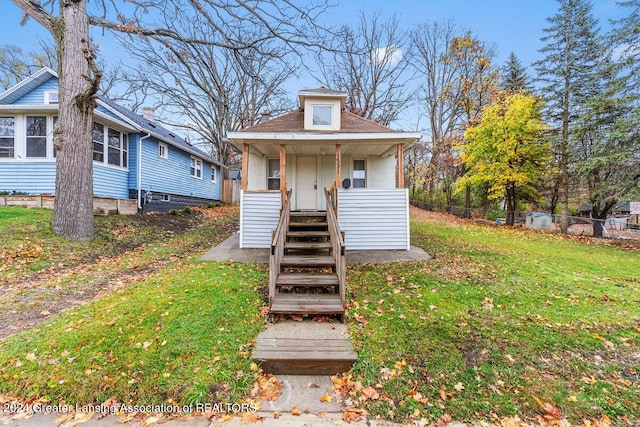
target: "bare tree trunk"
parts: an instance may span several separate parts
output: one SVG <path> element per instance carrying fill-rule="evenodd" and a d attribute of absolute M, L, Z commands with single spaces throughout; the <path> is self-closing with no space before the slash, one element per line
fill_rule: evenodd
<path fill-rule="evenodd" d="M 75 241 L 87 242 L 92 240 L 94 236 L 93 199 L 92 117 L 94 98 L 99 80 L 93 79 L 94 71 L 91 66 L 93 62 L 89 36 L 89 21 L 86 10 L 88 0 L 76 0 L 68 2 L 61 2 L 61 11 L 52 31 L 58 46 L 59 64 L 58 68 L 59 80 L 59 118 L 54 134 L 54 144 L 57 150 L 56 165 L 56 193 L 52 225 L 56 235 Z"/>

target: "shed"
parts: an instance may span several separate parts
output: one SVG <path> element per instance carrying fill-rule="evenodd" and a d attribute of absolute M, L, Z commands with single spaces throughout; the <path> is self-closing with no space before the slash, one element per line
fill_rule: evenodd
<path fill-rule="evenodd" d="M 547 213 L 539 212 L 530 212 L 526 214 L 525 227 L 528 228 L 540 230 L 552 230 L 553 220 L 552 215 Z"/>

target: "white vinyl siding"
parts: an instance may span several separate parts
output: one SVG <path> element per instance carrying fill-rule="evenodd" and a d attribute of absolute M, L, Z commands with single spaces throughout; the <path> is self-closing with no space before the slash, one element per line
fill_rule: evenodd
<path fill-rule="evenodd" d="M 338 197 L 338 220 L 341 230 L 345 232 L 345 242 L 347 250 L 382 249 L 393 249 L 408 250 L 410 245 L 409 236 L 408 189 L 379 190 L 363 189 L 340 189 Z"/>
<path fill-rule="evenodd" d="M 277 226 L 279 219 L 281 204 L 281 192 L 261 192 L 241 191 L 240 234 L 240 248 L 269 248 L 271 243 L 272 232 Z"/>

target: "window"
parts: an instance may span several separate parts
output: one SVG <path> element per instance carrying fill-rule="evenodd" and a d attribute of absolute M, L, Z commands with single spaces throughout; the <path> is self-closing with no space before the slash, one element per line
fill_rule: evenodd
<path fill-rule="evenodd" d="M 0 117 L 0 158 L 7 157 L 14 157 L 15 149 L 15 117 Z"/>
<path fill-rule="evenodd" d="M 127 168 L 128 166 L 128 135 L 126 134 L 122 134 L 122 167 Z"/>
<path fill-rule="evenodd" d="M 312 124 L 315 126 L 332 126 L 332 118 L 333 110 L 331 105 L 312 105 Z"/>
<path fill-rule="evenodd" d="M 54 131 L 58 118 L 58 116 L 53 116 L 52 121 L 52 128 Z M 57 155 L 57 151 L 55 147 L 55 139 L 53 142 L 53 157 L 55 158 Z"/>
<path fill-rule="evenodd" d="M 44 103 L 47 104 L 57 104 L 59 103 L 58 98 L 59 91 L 45 91 L 44 94 L 45 100 L 44 98 Z"/>
<path fill-rule="evenodd" d="M 211 164 L 211 181 L 214 183 L 216 183 L 216 168 L 214 164 Z"/>
<path fill-rule="evenodd" d="M 365 160 L 359 159 L 354 159 L 353 164 L 353 188 L 366 188 L 366 165 Z"/>
<path fill-rule="evenodd" d="M 161 199 L 161 201 L 166 202 L 170 202 L 171 200 L 170 195 L 168 194 L 162 194 Z"/>
<path fill-rule="evenodd" d="M 202 179 L 202 161 L 199 159 L 192 157 L 191 158 L 190 167 L 190 171 L 191 177 Z"/>
<path fill-rule="evenodd" d="M 108 164 L 118 166 L 122 166 L 122 157 L 123 145 L 121 139 L 121 133 L 115 130 L 108 128 Z"/>
<path fill-rule="evenodd" d="M 47 158 L 47 120 L 46 116 L 26 116 L 26 158 Z"/>
<path fill-rule="evenodd" d="M 280 190 L 280 163 L 279 159 L 268 159 L 268 172 L 267 176 L 268 186 L 268 190 Z"/>
<path fill-rule="evenodd" d="M 93 143 L 93 160 L 111 165 L 125 168 L 128 167 L 128 135 L 94 122 L 92 135 Z M 105 160 L 106 153 L 106 162 Z"/>
<path fill-rule="evenodd" d="M 167 144 L 161 143 L 159 141 L 158 148 L 158 153 L 161 158 L 167 159 L 168 157 L 168 149 Z"/>
<path fill-rule="evenodd" d="M 104 126 L 101 124 L 93 123 L 93 161 L 104 162 Z"/>

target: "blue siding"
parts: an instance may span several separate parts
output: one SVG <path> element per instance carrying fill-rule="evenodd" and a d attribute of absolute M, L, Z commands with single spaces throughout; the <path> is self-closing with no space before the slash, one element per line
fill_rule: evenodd
<path fill-rule="evenodd" d="M 53 194 L 55 191 L 55 162 L 3 162 L 0 162 L 0 191 L 15 191 L 24 192 L 32 194 Z"/>
<path fill-rule="evenodd" d="M 156 192 L 190 196 L 209 199 L 220 199 L 221 189 L 221 183 L 219 178 L 214 184 L 211 180 L 211 164 L 203 160 L 203 176 L 201 180 L 190 176 L 190 154 L 178 149 L 172 145 L 168 145 L 168 159 L 161 158 L 158 153 L 158 140 L 154 138 L 144 139 L 142 146 L 142 189 Z"/>
<path fill-rule="evenodd" d="M 101 197 L 107 197 L 125 199 L 129 199 L 128 184 L 128 179 L 129 171 L 98 165 L 94 163 L 94 195 Z"/>
<path fill-rule="evenodd" d="M 137 189 L 137 175 L 138 153 L 138 147 L 140 135 L 138 134 L 129 134 L 129 146 L 128 163 L 129 167 L 128 188 L 131 189 Z"/>
<path fill-rule="evenodd" d="M 0 162 L 0 191 L 17 191 L 32 194 L 55 194 L 55 162 Z M 127 184 L 128 172 L 94 164 L 94 194 L 101 197 L 128 198 L 128 189 Z"/>
<path fill-rule="evenodd" d="M 40 85 L 16 101 L 14 104 L 21 105 L 44 105 L 44 91 L 58 91 L 58 78 L 53 77 L 46 82 Z"/>

